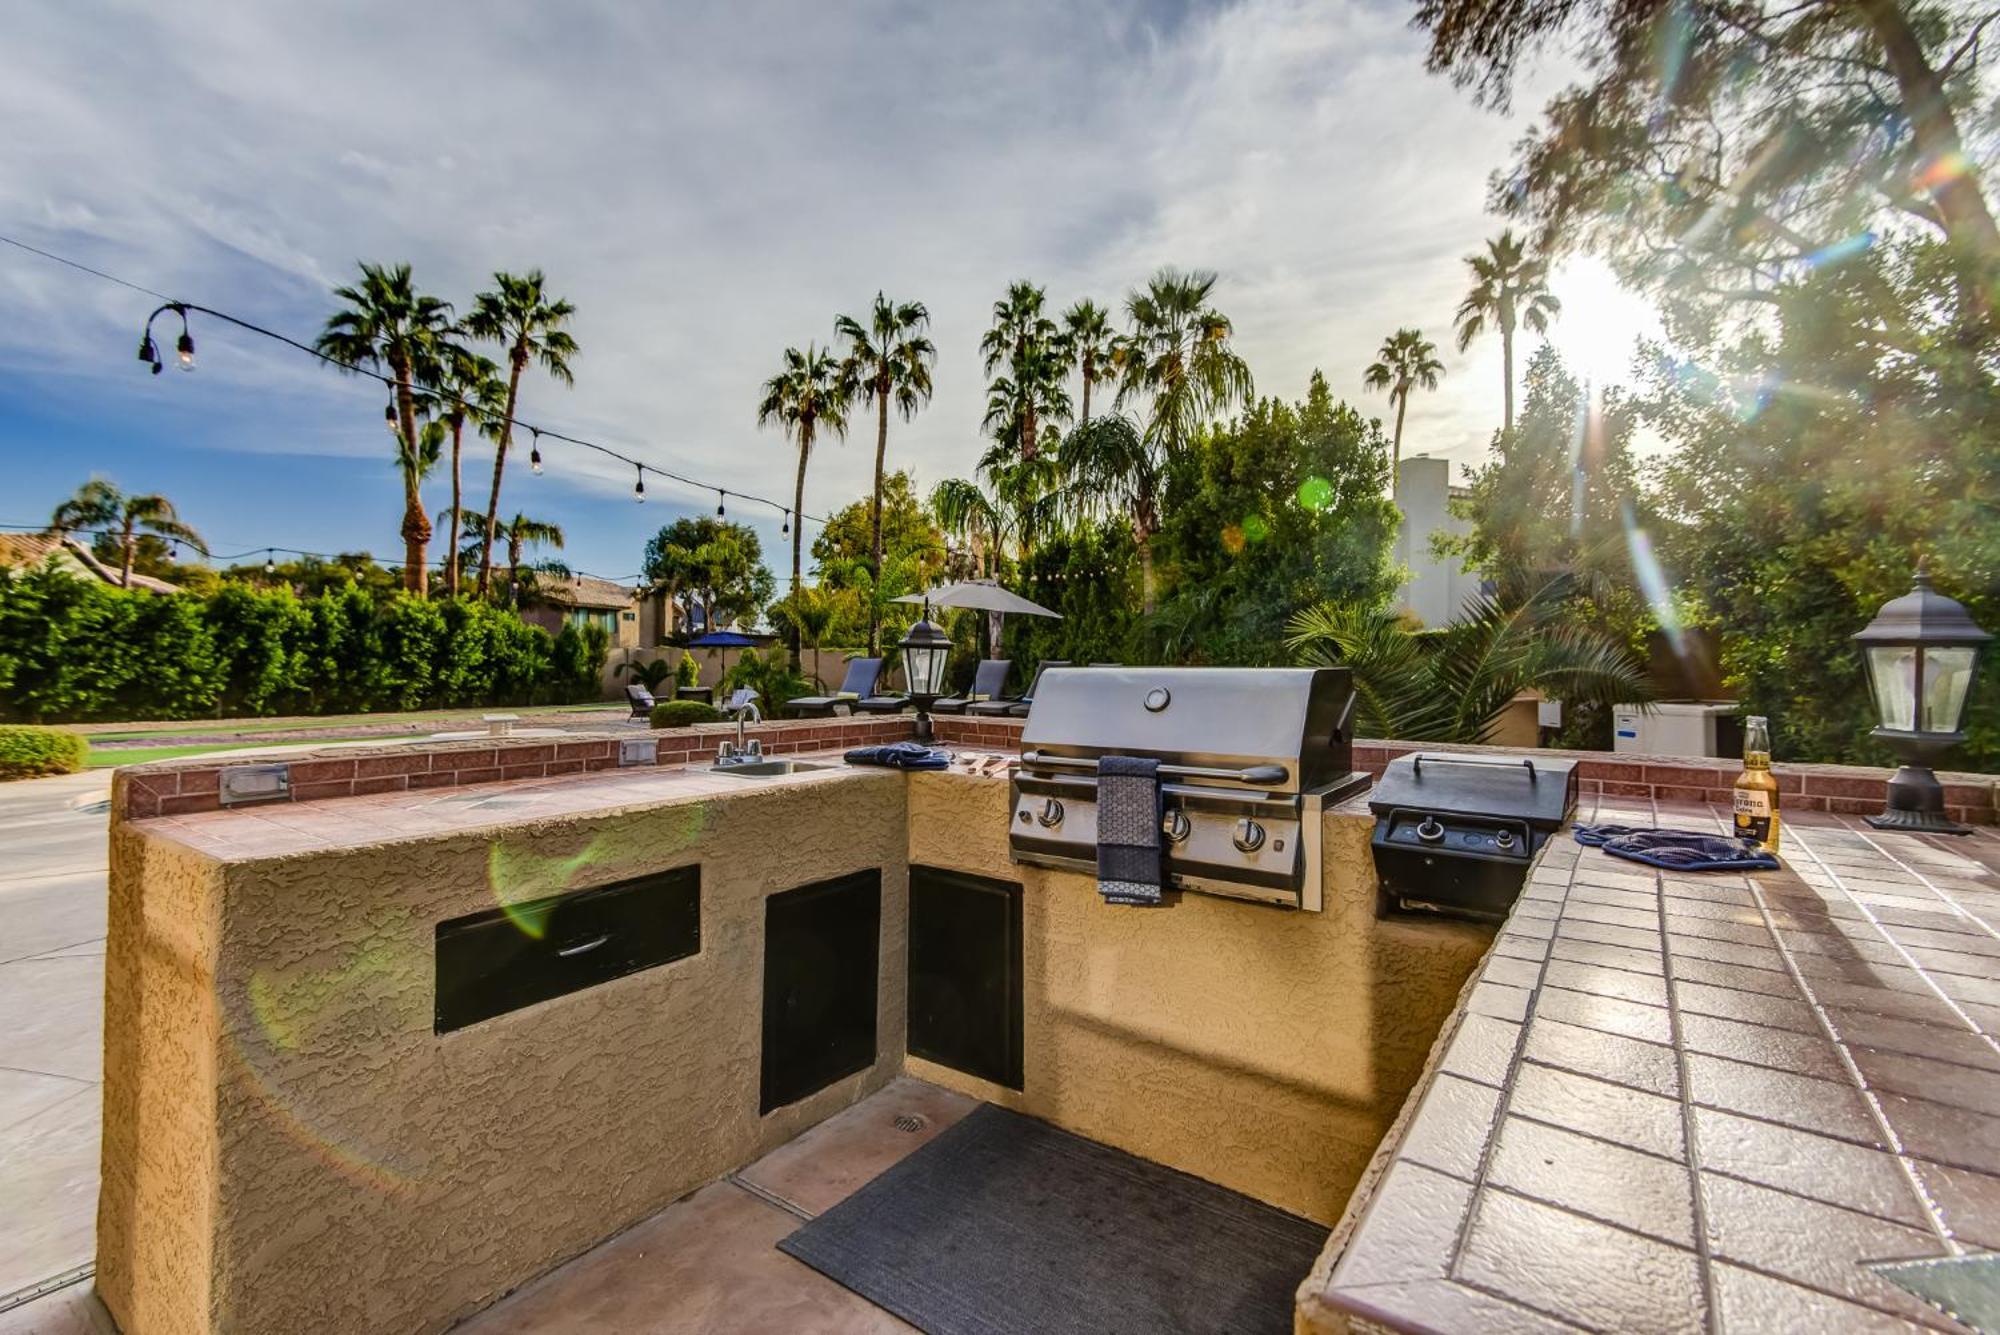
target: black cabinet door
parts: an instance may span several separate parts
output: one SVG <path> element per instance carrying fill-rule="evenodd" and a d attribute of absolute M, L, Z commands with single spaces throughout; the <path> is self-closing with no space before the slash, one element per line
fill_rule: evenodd
<path fill-rule="evenodd" d="M 908 1047 L 909 1053 L 1017 1090 L 1023 1086 L 1023 1002 L 1022 888 L 1019 884 L 918 865 L 911 869 L 909 950 Z"/>
<path fill-rule="evenodd" d="M 434 1030 L 442 1033 L 700 952 L 700 868 L 696 865 L 570 894 L 525 902 L 440 923 L 436 928 Z"/>
<path fill-rule="evenodd" d="M 876 1058 L 881 886 L 879 868 L 778 893 L 766 900 L 760 1114 L 797 1101 L 849 1075 L 872 1066 Z"/>

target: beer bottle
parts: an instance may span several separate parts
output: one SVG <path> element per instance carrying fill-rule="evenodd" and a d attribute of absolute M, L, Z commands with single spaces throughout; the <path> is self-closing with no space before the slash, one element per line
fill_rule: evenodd
<path fill-rule="evenodd" d="M 1737 837 L 1756 840 L 1764 851 L 1776 853 L 1780 840 L 1779 794 L 1777 782 L 1771 771 L 1770 743 L 1767 718 L 1754 715 L 1746 720 L 1743 751 L 1744 768 L 1734 782 L 1733 802 L 1734 828 Z"/>

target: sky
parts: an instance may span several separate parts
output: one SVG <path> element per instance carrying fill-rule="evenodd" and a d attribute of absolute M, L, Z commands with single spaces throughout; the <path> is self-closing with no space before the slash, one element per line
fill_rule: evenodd
<path fill-rule="evenodd" d="M 1386 334 L 1416 324 L 1440 345 L 1447 370 L 1441 390 L 1412 400 L 1403 448 L 1471 464 L 1482 456 L 1500 413 L 1500 348 L 1491 338 L 1459 353 L 1449 335 L 1469 253 L 1501 225 L 1484 211 L 1486 182 L 1527 122 L 1490 113 L 1424 68 L 1406 3 L 1155 0 L 634 5 L 480 0 L 321 5 L 225 0 L 145 4 L 17 5 L 0 61 L 0 232 L 180 299 L 218 308 L 310 342 L 361 260 L 412 262 L 420 286 L 465 308 L 493 271 L 538 268 L 577 306 L 574 389 L 530 374 L 518 416 L 734 490 L 789 502 L 796 454 L 754 418 L 759 388 L 787 346 L 830 339 L 837 312 L 863 313 L 877 291 L 928 305 L 939 351 L 934 402 L 911 423 L 891 422 L 890 461 L 930 484 L 974 470 L 985 393 L 975 345 L 1007 283 L 1032 278 L 1057 310 L 1084 296 L 1111 307 L 1161 265 L 1210 270 L 1260 394 L 1299 399 L 1317 367 L 1338 394 L 1387 419 L 1386 399 L 1362 391 L 1361 373 Z M 33 524 L 91 474 L 170 497 L 219 554 L 275 546 L 400 558 L 400 496 L 379 390 L 277 344 L 195 317 L 197 370 L 151 377 L 133 355 L 153 298 L 0 244 L 0 523 Z M 646 537 L 680 514 L 713 513 L 716 498 L 651 477 L 641 506 L 624 465 L 556 444 L 540 478 L 512 457 L 501 507 L 562 524 L 572 567 L 620 580 L 637 574 Z M 1649 329 L 1649 314 L 1598 271 L 1558 273 L 1574 314 L 1550 335 L 1598 358 Z M 867 492 L 872 472 L 872 428 L 815 448 L 806 511 L 821 515 Z M 776 508 L 732 500 L 728 516 L 757 524 L 774 571 L 786 568 Z M 1525 115 L 1558 80 L 1543 70 L 1517 101 Z M 491 451 L 467 458 L 480 505 Z M 425 502 L 443 510 L 448 484 L 434 478 Z"/>

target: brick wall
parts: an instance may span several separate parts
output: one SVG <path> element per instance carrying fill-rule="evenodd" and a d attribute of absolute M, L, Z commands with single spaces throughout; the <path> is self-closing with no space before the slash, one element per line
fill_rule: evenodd
<path fill-rule="evenodd" d="M 1617 755 L 1593 752 L 1454 746 L 1406 742 L 1358 740 L 1354 747 L 1354 766 L 1379 778 L 1391 758 L 1418 751 L 1576 759 L 1581 792 L 1672 802 L 1731 803 L 1731 784 L 1742 767 L 1735 760 Z M 1890 770 L 1865 767 L 1780 764 L 1772 768 L 1779 785 L 1781 809 L 1864 815 L 1882 812 Z M 1940 773 L 1949 817 L 1962 823 L 2000 825 L 2000 812 L 1996 812 L 1996 777 L 1988 775 Z"/>

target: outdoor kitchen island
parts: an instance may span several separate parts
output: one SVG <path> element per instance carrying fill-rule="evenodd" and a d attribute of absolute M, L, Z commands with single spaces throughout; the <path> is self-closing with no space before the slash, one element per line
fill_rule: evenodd
<path fill-rule="evenodd" d="M 298 756 L 293 778 L 347 764 L 349 795 L 220 810 L 184 796 L 214 789 L 216 767 L 170 763 L 121 773 L 113 823 L 104 1171 L 97 1290 L 128 1332 L 439 1331 L 875 1094 L 904 1072 L 1021 1112 L 1332 1227 L 1493 933 L 1470 923 L 1378 921 L 1364 802 L 1325 812 L 1317 913 L 1192 892 L 1157 910 L 1106 905 L 1089 875 L 1013 863 L 1006 773 L 865 771 L 809 751 L 817 732 L 766 726 L 767 747 L 824 767 L 759 779 L 663 764 L 451 787 L 375 789 L 393 757 L 423 774 L 410 750 Z M 551 959 L 610 960 L 621 895 L 663 895 L 628 972 L 614 962 L 578 991 L 550 991 Z M 510 942 L 528 971 L 506 987 L 448 964 L 484 942 Z M 590 917 L 559 906 L 600 893 Z"/>

